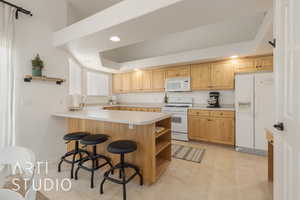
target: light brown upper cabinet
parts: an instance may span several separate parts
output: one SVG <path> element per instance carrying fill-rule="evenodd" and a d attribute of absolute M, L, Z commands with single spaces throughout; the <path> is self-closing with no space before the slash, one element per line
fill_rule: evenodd
<path fill-rule="evenodd" d="M 146 70 L 148 71 L 142 71 L 142 90 L 145 91 L 150 91 L 152 88 L 152 71 L 148 70 L 150 71 Z"/>
<path fill-rule="evenodd" d="M 112 79 L 112 87 L 113 93 L 122 93 L 122 74 L 113 74 Z"/>
<path fill-rule="evenodd" d="M 131 73 L 126 73 L 122 74 L 122 92 L 126 93 L 131 91 Z"/>
<path fill-rule="evenodd" d="M 165 83 L 166 71 L 163 69 L 159 69 L 157 70 L 153 70 L 152 73 L 152 91 L 164 91 L 165 89 Z"/>
<path fill-rule="evenodd" d="M 135 71 L 131 73 L 131 83 L 132 81 L 131 88 L 132 92 L 138 92 L 142 90 L 142 71 Z"/>
<path fill-rule="evenodd" d="M 207 64 L 197 64 L 191 65 L 191 86 L 192 90 L 203 90 L 210 89 L 211 83 L 211 82 L 210 64 L 205 63 Z"/>
<path fill-rule="evenodd" d="M 212 63 L 211 66 L 211 88 L 214 89 L 233 89 L 234 87 L 234 66 L 232 62 L 231 61 L 227 61 L 225 62 L 220 62 Z"/>
<path fill-rule="evenodd" d="M 167 68 L 166 77 L 167 78 L 184 77 L 190 77 L 190 66 L 188 65 L 184 65 L 186 66 L 181 66 L 169 68 Z"/>
<path fill-rule="evenodd" d="M 255 64 L 257 71 L 273 71 L 273 56 L 266 56 L 264 57 L 260 57 L 256 59 Z"/>
<path fill-rule="evenodd" d="M 256 70 L 255 63 L 255 59 L 250 58 L 248 59 L 240 59 L 235 62 L 237 62 L 235 66 L 235 72 L 242 73 L 246 73 L 255 72 Z"/>
<path fill-rule="evenodd" d="M 263 57 L 251 58 L 241 59 L 237 60 L 236 66 L 235 68 L 235 72 L 240 73 L 247 73 L 263 71 L 273 71 L 273 56 L 261 56 Z"/>

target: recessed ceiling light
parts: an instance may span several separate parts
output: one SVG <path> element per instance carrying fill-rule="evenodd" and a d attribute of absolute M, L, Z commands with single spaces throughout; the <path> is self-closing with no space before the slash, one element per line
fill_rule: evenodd
<path fill-rule="evenodd" d="M 233 59 L 238 58 L 238 55 L 234 55 L 230 57 Z"/>
<path fill-rule="evenodd" d="M 119 42 L 120 41 L 120 37 L 116 36 L 112 36 L 111 35 L 110 40 L 114 42 Z"/>

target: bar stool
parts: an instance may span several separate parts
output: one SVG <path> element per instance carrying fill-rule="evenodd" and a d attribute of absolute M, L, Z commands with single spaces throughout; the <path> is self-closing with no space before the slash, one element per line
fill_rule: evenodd
<path fill-rule="evenodd" d="M 107 147 L 108 152 L 115 154 L 120 154 L 120 162 L 111 169 L 108 171 L 104 173 L 104 178 L 101 184 L 100 189 L 100 193 L 103 194 L 103 186 L 106 180 L 108 180 L 118 184 L 122 184 L 123 186 L 123 200 L 126 200 L 126 184 L 129 182 L 137 175 L 140 177 L 140 185 L 143 185 L 143 178 L 140 172 L 140 169 L 136 166 L 125 162 L 124 154 L 129 153 L 136 151 L 137 150 L 137 146 L 136 142 L 128 140 L 118 140 L 109 144 L 108 149 Z M 135 170 L 135 173 L 126 180 L 125 168 L 131 168 Z M 121 180 L 113 178 L 109 176 L 115 169 L 119 169 L 120 171 L 119 177 Z"/>
<path fill-rule="evenodd" d="M 71 170 L 71 179 L 73 179 L 74 164 L 78 163 L 83 158 L 82 156 L 83 152 L 84 154 L 88 154 L 88 152 L 84 150 L 79 148 L 79 140 L 84 137 L 90 134 L 87 132 L 73 132 L 75 133 L 71 133 L 64 135 L 63 139 L 66 141 L 66 144 L 70 143 L 71 141 L 75 141 L 75 149 L 66 153 L 64 156 L 62 156 L 60 161 L 58 165 L 58 172 L 61 172 L 61 166 L 63 162 L 64 162 L 68 163 L 72 165 Z M 72 161 L 65 159 L 70 156 L 74 156 L 72 158 Z M 76 156 L 79 155 L 80 157 L 80 158 L 76 160 Z"/>
<path fill-rule="evenodd" d="M 75 173 L 75 180 L 79 179 L 78 178 L 78 173 L 81 168 L 90 172 L 91 172 L 91 183 L 90 187 L 93 188 L 94 188 L 94 172 L 99 169 L 103 167 L 108 164 L 111 167 L 113 167 L 111 163 L 111 159 L 103 155 L 99 154 L 97 154 L 97 144 L 99 144 L 103 143 L 108 140 L 108 136 L 103 134 L 93 134 L 82 138 L 80 141 L 80 143 L 86 146 L 92 145 L 93 150 L 91 154 L 90 152 L 89 155 L 81 160 L 79 163 Z M 90 167 L 84 166 L 84 163 L 89 161 L 92 161 L 92 167 Z M 100 165 L 99 165 L 99 159 L 102 159 L 106 162 Z"/>

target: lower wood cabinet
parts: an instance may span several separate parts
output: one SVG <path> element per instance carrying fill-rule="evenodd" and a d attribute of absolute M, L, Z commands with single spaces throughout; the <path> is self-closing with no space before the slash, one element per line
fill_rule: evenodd
<path fill-rule="evenodd" d="M 191 116 L 190 116 L 188 120 L 189 126 L 189 138 L 193 140 L 209 141 L 208 138 L 209 138 L 208 123 L 210 123 L 209 119 L 205 117 Z"/>
<path fill-rule="evenodd" d="M 188 129 L 189 135 L 189 139 L 194 140 L 211 142 L 215 143 L 231 145 L 235 145 L 235 120 L 233 111 L 210 111 L 194 110 L 190 110 L 189 114 L 188 123 L 189 131 Z"/>

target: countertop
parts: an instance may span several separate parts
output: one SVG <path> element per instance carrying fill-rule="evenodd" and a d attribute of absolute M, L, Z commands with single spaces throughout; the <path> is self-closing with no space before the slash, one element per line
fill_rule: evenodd
<path fill-rule="evenodd" d="M 125 103 L 121 103 L 114 105 L 104 104 L 100 106 L 101 108 L 106 107 L 118 107 L 116 106 L 125 107 L 137 107 L 154 108 L 159 108 L 164 107 L 165 104 L 161 103 L 162 104 L 156 103 L 158 104 L 146 103 L 129 103 L 131 104 Z M 193 106 L 188 109 L 193 109 L 210 110 L 222 110 L 231 111 L 235 111 L 235 109 L 234 105 L 230 104 L 224 104 L 219 108 L 207 108 L 207 105 L 205 104 L 193 104 Z"/>
<path fill-rule="evenodd" d="M 107 110 L 100 110 L 96 111 L 69 111 L 60 113 L 56 113 L 52 116 L 67 118 L 71 118 L 84 119 L 101 121 L 119 123 L 133 125 L 144 125 L 151 124 L 164 119 L 171 117 L 171 116 L 172 115 L 163 113 L 147 112 L 127 111 Z"/>
<path fill-rule="evenodd" d="M 192 108 L 191 106 L 190 109 L 194 109 L 209 110 L 218 110 L 231 111 L 235 111 L 235 109 L 234 105 L 227 104 L 221 105 L 220 106 L 222 107 L 218 108 L 207 108 L 207 105 L 203 104 L 193 104 Z"/>
<path fill-rule="evenodd" d="M 124 107 L 137 107 L 152 108 L 160 108 L 164 106 L 166 104 L 162 103 L 122 103 L 113 105 L 105 104 L 100 106 L 103 107 L 119 107 L 117 106 Z"/>

